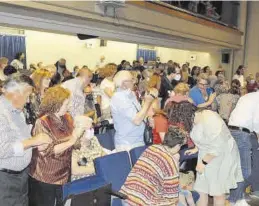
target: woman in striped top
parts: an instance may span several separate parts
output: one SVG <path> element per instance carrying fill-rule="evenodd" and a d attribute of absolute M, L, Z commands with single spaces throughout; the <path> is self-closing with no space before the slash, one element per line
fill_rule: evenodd
<path fill-rule="evenodd" d="M 179 175 L 178 166 L 179 156 L 178 152 L 181 146 L 186 143 L 186 132 L 177 127 L 171 126 L 166 134 L 162 145 L 153 145 L 146 149 L 141 156 L 133 168 L 124 184 L 120 191 L 129 197 L 126 201 L 126 205 L 131 206 L 148 206 L 152 205 L 161 206 L 168 206 L 177 205 L 179 197 Z"/>

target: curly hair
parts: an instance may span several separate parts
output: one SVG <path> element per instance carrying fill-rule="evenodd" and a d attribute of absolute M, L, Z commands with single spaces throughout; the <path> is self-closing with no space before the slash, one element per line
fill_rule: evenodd
<path fill-rule="evenodd" d="M 171 148 L 172 148 L 179 144 L 182 145 L 186 142 L 188 135 L 188 133 L 179 127 L 175 126 L 169 126 L 168 131 L 165 135 L 164 140 L 162 144 Z"/>
<path fill-rule="evenodd" d="M 241 84 L 239 80 L 235 79 L 233 81 L 232 79 L 231 85 L 231 89 L 230 87 L 229 93 L 234 94 L 241 95 L 241 91 L 240 87 L 241 89 Z"/>
<path fill-rule="evenodd" d="M 31 77 L 32 81 L 33 80 L 35 87 L 36 91 L 39 91 L 41 88 L 43 79 L 46 78 L 51 78 L 52 74 L 51 76 L 51 72 L 46 69 L 38 69 L 34 71 Z"/>
<path fill-rule="evenodd" d="M 59 112 L 65 100 L 69 99 L 70 95 L 70 91 L 60 86 L 56 86 L 49 88 L 45 93 L 40 105 L 40 116 L 42 116 L 48 114 L 53 114 Z"/>
<path fill-rule="evenodd" d="M 196 108 L 193 104 L 188 101 L 176 102 L 172 101 L 167 104 L 165 108 L 165 113 L 166 111 L 169 120 L 169 124 L 176 125 L 182 124 L 184 128 L 187 132 L 190 132 L 192 130 L 194 117 L 195 115 Z"/>

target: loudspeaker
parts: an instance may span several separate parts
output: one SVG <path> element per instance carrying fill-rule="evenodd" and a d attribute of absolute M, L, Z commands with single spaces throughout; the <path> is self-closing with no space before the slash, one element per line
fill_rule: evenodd
<path fill-rule="evenodd" d="M 222 53 L 222 57 L 221 62 L 225 64 L 228 64 L 230 59 L 230 54 L 228 53 Z"/>
<path fill-rule="evenodd" d="M 89 35 L 83 34 L 77 34 L 77 37 L 81 40 L 91 39 L 98 38 L 98 36 Z"/>

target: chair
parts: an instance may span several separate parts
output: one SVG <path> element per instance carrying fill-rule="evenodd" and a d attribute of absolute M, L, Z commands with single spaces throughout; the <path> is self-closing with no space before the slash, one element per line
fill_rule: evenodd
<path fill-rule="evenodd" d="M 140 146 L 142 147 L 138 147 L 131 150 L 130 150 L 129 154 L 130 152 L 131 164 L 132 162 L 132 167 L 134 166 L 138 159 L 145 150 L 147 147 L 148 146 Z"/>
<path fill-rule="evenodd" d="M 97 158 L 94 161 L 95 166 L 96 174 L 101 177 L 107 182 L 112 184 L 112 189 L 116 191 L 119 191 L 121 187 L 124 183 L 131 169 L 131 165 L 129 156 L 127 152 L 119 152 L 113 154 Z"/>
<path fill-rule="evenodd" d="M 107 185 L 107 182 L 102 178 L 98 176 L 89 176 L 91 177 L 86 177 L 72 182 L 68 183 L 63 186 L 63 201 L 67 200 L 68 199 L 74 195 L 80 194 L 93 190 L 97 189 L 106 185 Z"/>
<path fill-rule="evenodd" d="M 115 149 L 114 140 L 114 138 L 115 130 L 107 130 L 107 132 L 102 134 L 97 134 L 96 136 L 101 146 L 106 149 L 111 150 L 111 151 Z"/>

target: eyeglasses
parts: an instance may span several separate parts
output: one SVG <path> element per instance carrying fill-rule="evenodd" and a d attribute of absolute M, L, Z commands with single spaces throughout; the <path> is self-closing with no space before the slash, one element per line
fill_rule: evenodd
<path fill-rule="evenodd" d="M 200 86 L 207 87 L 208 85 L 209 84 L 205 84 L 199 83 Z"/>

